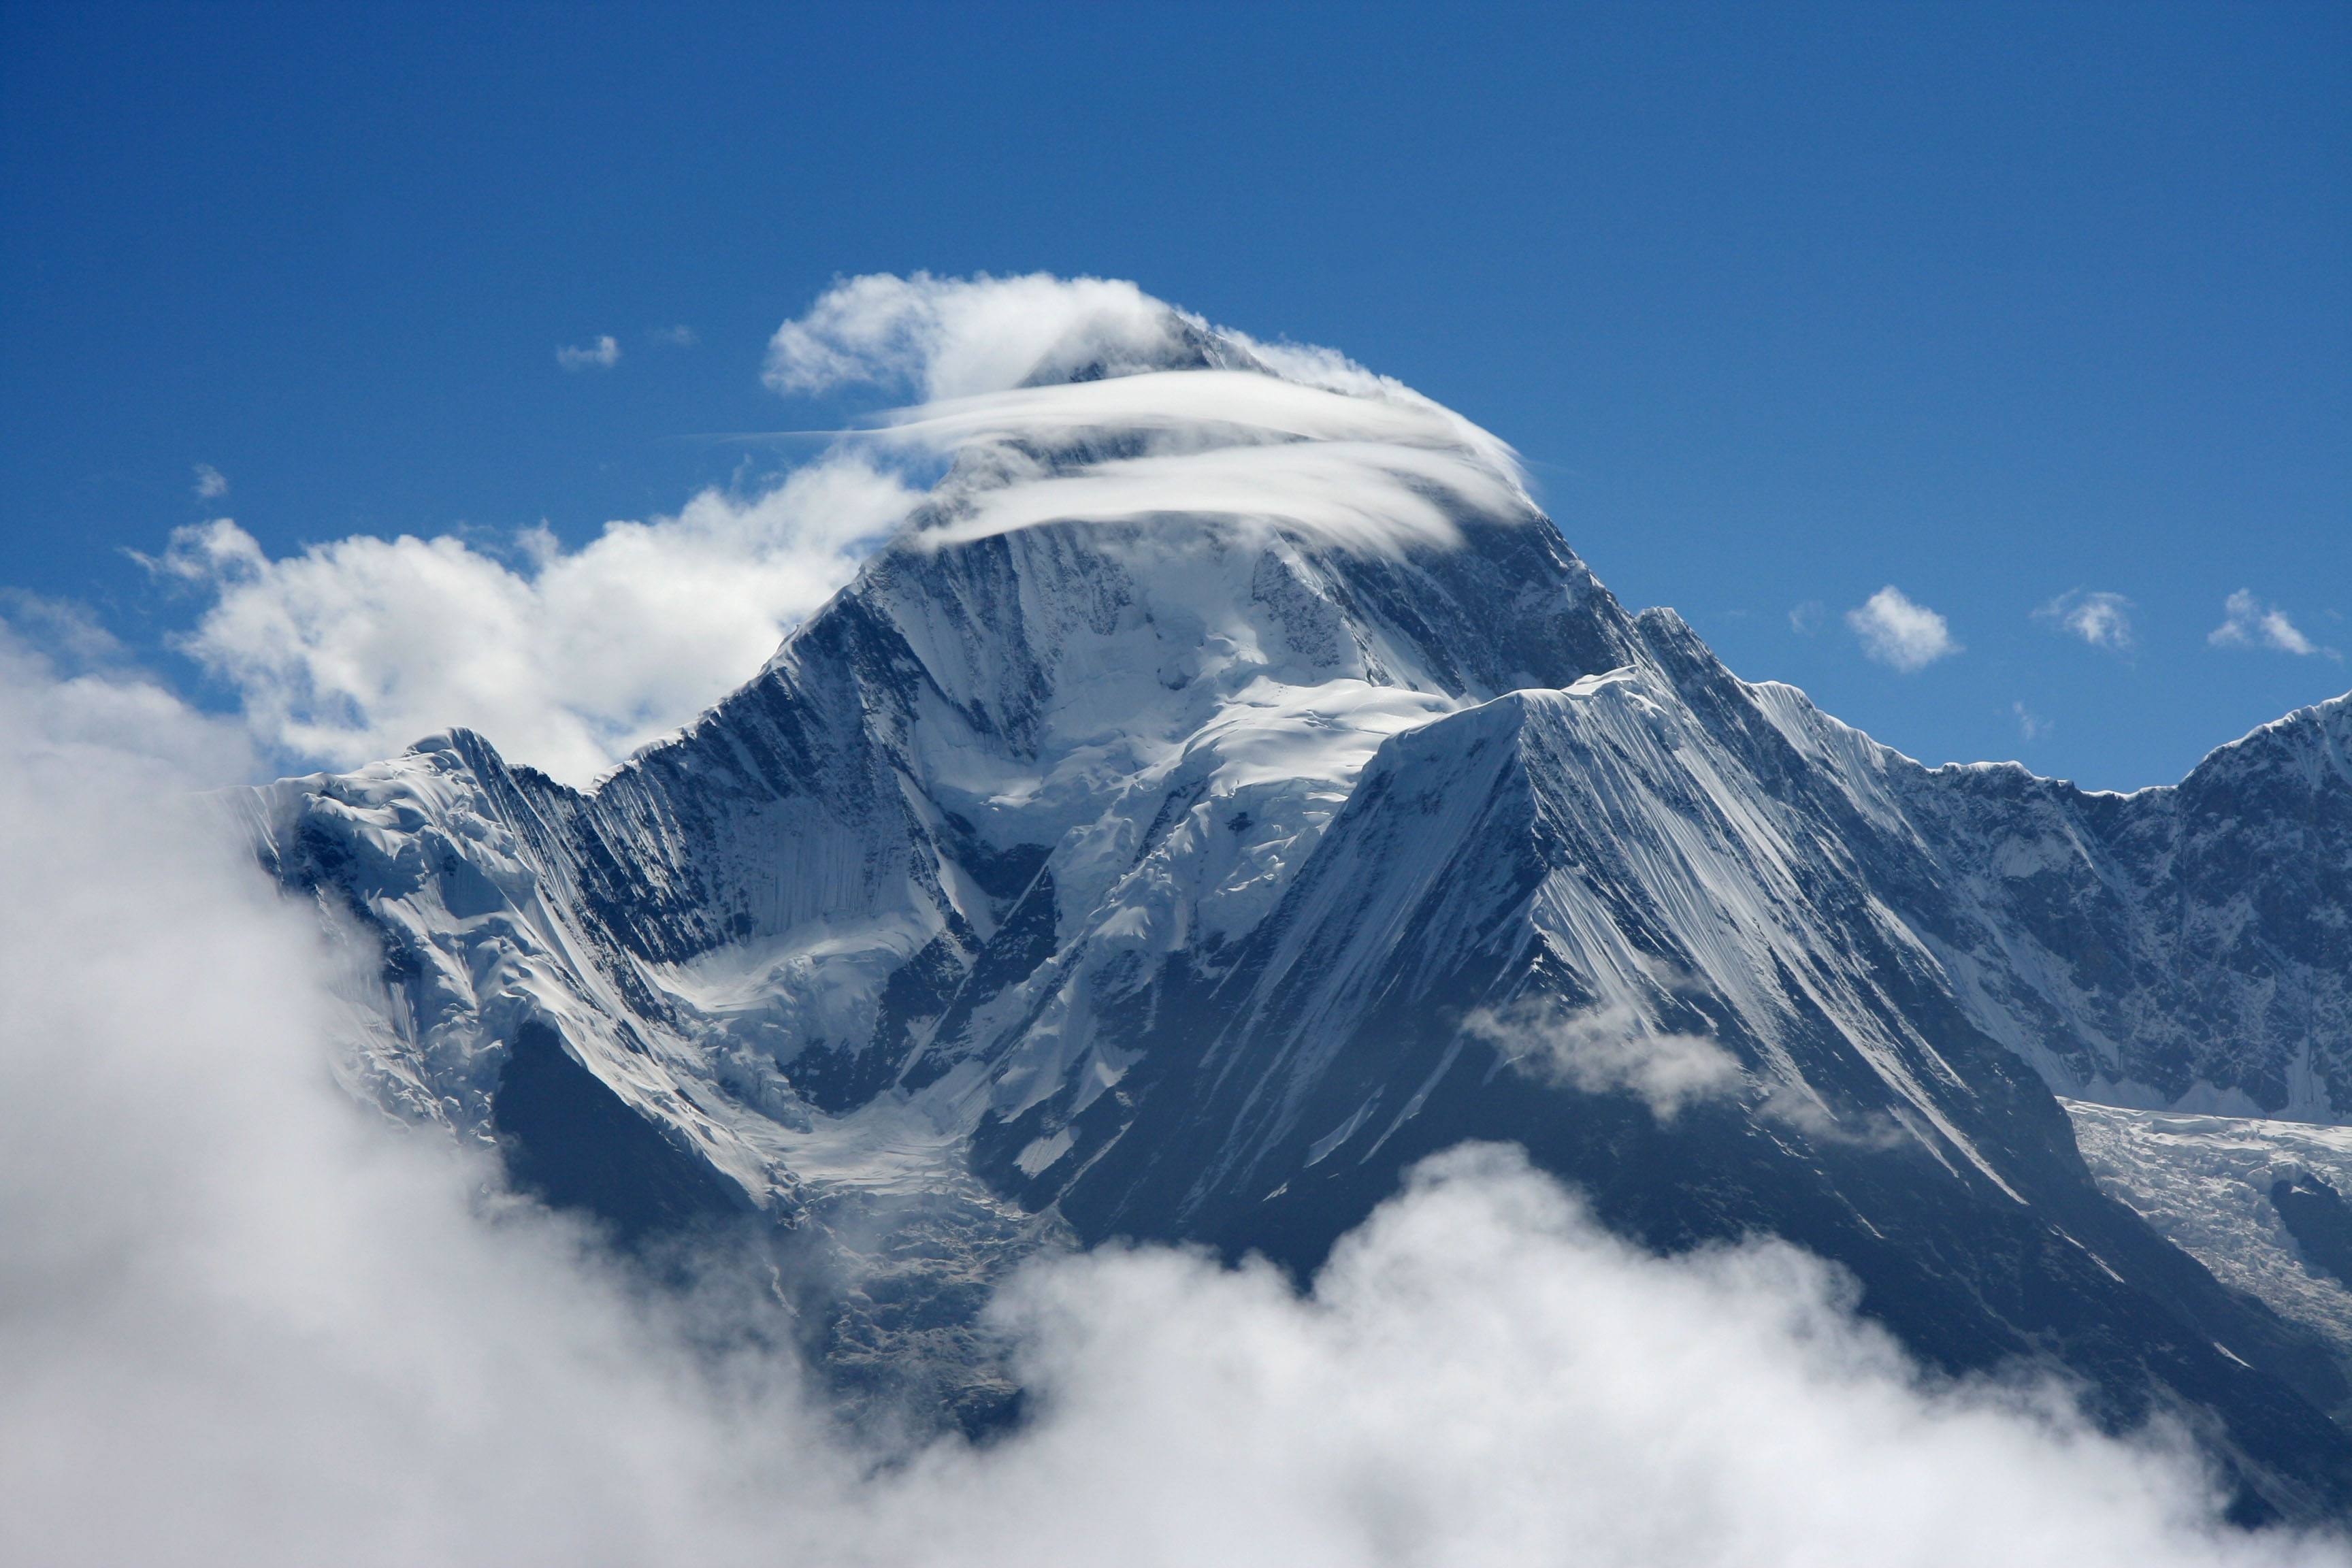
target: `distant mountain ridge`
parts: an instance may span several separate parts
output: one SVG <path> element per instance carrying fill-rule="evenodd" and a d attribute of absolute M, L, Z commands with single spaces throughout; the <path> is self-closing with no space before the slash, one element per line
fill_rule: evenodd
<path fill-rule="evenodd" d="M 874 1236 L 922 1231 L 896 1309 L 851 1311 L 830 1349 L 870 1361 L 953 1328 L 991 1271 L 1053 1237 L 1193 1239 L 1309 1267 L 1423 1155 L 1466 1138 L 1515 1139 L 1626 1232 L 1669 1247 L 1769 1229 L 1845 1264 L 1874 1313 L 1932 1366 L 1964 1372 L 2026 1356 L 2069 1366 L 2109 1418 L 2185 1409 L 2231 1464 L 2248 1510 L 2308 1518 L 2352 1507 L 2351 1388 L 2328 1345 L 2214 1279 L 2094 1184 L 2052 1091 L 2338 1121 L 2352 1109 L 2352 697 L 2305 710 L 2214 753 L 2176 788 L 2097 795 L 2002 764 L 1927 769 L 1825 716 L 1791 687 L 1738 681 L 1671 610 L 1628 614 L 1476 444 L 1438 431 L 1373 459 L 1444 526 L 1359 540 L 1290 515 L 1100 500 L 1145 479 L 1196 499 L 1232 477 L 1313 486 L 1347 436 L 1113 412 L 1060 428 L 991 434 L 965 449 L 922 513 L 738 692 L 585 794 L 555 784 L 460 731 L 352 774 L 283 781 L 251 798 L 255 833 L 276 876 L 380 947 L 356 1086 L 399 1114 L 502 1145 L 520 1181 L 636 1234 L 747 1217 L 882 1256 Z M 1247 352 L 1186 328 L 1163 353 L 1054 372 L 1205 409 L 1290 384 Z M 1640 1075 L 1665 1051 L 1685 1052 L 1691 1080 L 1663 1101 Z"/>

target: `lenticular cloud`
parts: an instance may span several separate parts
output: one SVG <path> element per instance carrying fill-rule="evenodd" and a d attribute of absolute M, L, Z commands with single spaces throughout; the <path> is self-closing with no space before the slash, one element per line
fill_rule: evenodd
<path fill-rule="evenodd" d="M 180 531 L 156 568 L 210 600 L 184 648 L 236 690 L 255 737 L 282 766 L 355 766 L 455 724 L 482 731 L 509 756 L 583 786 L 643 745 L 667 735 L 754 672 L 785 634 L 847 581 L 877 543 L 907 527 L 932 544 L 965 541 L 1063 520 L 1131 523 L 1175 514 L 1223 520 L 1238 530 L 1292 530 L 1342 547 L 1391 553 L 1458 542 L 1457 515 L 1522 521 L 1535 510 L 1508 447 L 1449 410 L 1328 350 L 1265 342 L 1207 323 L 1118 280 L 1044 277 L 942 280 L 922 275 L 846 279 L 774 335 L 766 378 L 792 395 L 866 386 L 921 400 L 879 412 L 808 464 L 749 496 L 707 491 L 673 517 L 613 523 L 578 550 L 534 530 L 499 554 L 457 536 L 341 539 L 277 559 L 227 518 Z M 918 477 L 949 473 L 927 498 Z"/>
<path fill-rule="evenodd" d="M 920 388 L 925 402 L 881 415 L 870 437 L 879 447 L 958 460 L 922 525 L 941 543 L 1059 521 L 1122 521 L 1178 514 L 1296 530 L 1341 547 L 1385 552 L 1458 543 L 1454 513 L 1522 521 L 1535 510 L 1517 457 L 1506 444 L 1444 407 L 1327 349 L 1263 342 L 1151 299 L 1126 282 L 1044 277 L 944 280 L 866 276 L 840 284 L 805 317 L 784 325 L 771 344 L 770 382 L 781 389 L 820 391 L 859 383 Z"/>

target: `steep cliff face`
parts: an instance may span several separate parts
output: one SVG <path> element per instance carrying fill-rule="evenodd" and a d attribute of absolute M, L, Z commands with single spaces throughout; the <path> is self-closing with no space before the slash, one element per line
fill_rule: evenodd
<path fill-rule="evenodd" d="M 2302 710 L 2209 755 L 2180 785 L 2120 795 L 2087 793 L 2006 766 L 1940 769 L 1904 780 L 1903 801 L 1933 850 L 1941 876 L 1940 910 L 1920 916 L 1972 1015 L 2062 1089 L 2114 1103 L 2338 1121 L 2352 1115 L 2352 696 Z"/>
<path fill-rule="evenodd" d="M 1520 686 L 1559 684 L 1633 656 L 1632 624 L 1545 523 L 1473 521 L 1473 544 L 1412 560 L 1313 551 L 1290 539 L 1221 528 L 1065 524 L 943 547 L 898 545 L 795 637 L 755 681 L 586 795 L 503 763 L 479 736 L 456 732 L 354 775 L 281 783 L 258 805 L 270 850 L 289 881 L 331 889 L 384 940 L 388 1038 L 372 1064 L 394 1103 L 475 1135 L 484 1131 L 503 1055 L 524 1017 L 542 1017 L 639 1110 L 682 1118 L 686 1134 L 755 1194 L 788 1188 L 805 1162 L 775 1160 L 799 1122 L 919 1091 L 971 1061 L 1020 1075 L 1073 1072 L 1094 1043 L 1087 1021 L 1144 953 L 1200 955 L 1239 938 L 1264 916 L 1386 736 Z M 1051 1068 L 1037 1058 L 1050 1038 L 1072 1055 Z"/>
<path fill-rule="evenodd" d="M 2352 1500 L 2352 1446 L 2326 1415 L 2347 1392 L 2324 1347 L 2212 1278 L 2093 1184 L 2052 1093 L 2229 1098 L 2303 1115 L 2352 1106 L 2347 879 L 2352 879 L 2352 705 L 2309 710 L 2213 755 L 2179 789 L 2097 796 L 2004 767 L 1925 769 L 1820 713 L 1792 689 L 1738 681 L 1669 611 L 1628 616 L 1480 449 L 1424 423 L 1383 469 L 1434 521 L 1349 539 L 1294 507 L 1150 511 L 1100 502 L 1141 463 L 1184 462 L 1188 496 L 1213 491 L 1229 449 L 1313 481 L 1338 441 L 1199 420 L 993 439 L 966 452 L 915 523 L 735 695 L 583 795 L 504 763 L 479 736 L 450 733 L 355 774 L 287 781 L 254 797 L 255 828 L 278 875 L 382 947 L 359 1081 L 391 1109 L 506 1147 L 518 1179 L 635 1231 L 753 1215 L 895 1264 L 948 1331 L 989 1273 L 1047 1236 L 1190 1237 L 1309 1265 L 1422 1154 L 1466 1138 L 1510 1138 L 1588 1189 L 1612 1222 L 1664 1247 L 1772 1229 L 1847 1264 L 1873 1310 L 1933 1363 L 1958 1370 L 2045 1355 L 2073 1366 L 2116 1418 L 2185 1401 L 2266 1505 L 2301 1514 Z M 1213 411 L 1279 380 L 1232 353 L 1139 369 L 1138 398 L 1197 375 Z M 913 1265 L 886 1239 L 920 1230 Z"/>

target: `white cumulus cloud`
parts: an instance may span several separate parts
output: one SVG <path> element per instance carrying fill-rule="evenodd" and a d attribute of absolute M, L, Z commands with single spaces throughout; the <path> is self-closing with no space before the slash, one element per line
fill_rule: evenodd
<path fill-rule="evenodd" d="M 200 500 L 214 500 L 227 495 L 230 487 L 226 477 L 212 464 L 199 463 L 194 467 L 194 491 Z"/>
<path fill-rule="evenodd" d="M 455 537 L 344 538 L 273 560 L 246 531 L 226 518 L 179 531 L 158 567 L 211 596 L 184 648 L 238 691 L 255 737 L 285 757 L 345 767 L 396 752 L 421 736 L 457 725 L 478 729 L 511 757 L 582 785 L 753 675 L 789 629 L 849 579 L 866 550 L 897 523 L 916 498 L 897 479 L 854 458 L 834 457 L 749 500 L 705 491 L 674 517 L 613 522 L 582 549 L 567 550 L 543 530 L 523 536 L 519 560 L 505 561 Z"/>
<path fill-rule="evenodd" d="M 1944 616 L 1916 603 L 1890 584 L 1871 595 L 1864 605 L 1848 611 L 1844 619 L 1861 640 L 1866 656 L 1906 674 L 1916 672 L 1931 663 L 1962 651 L 1962 646 L 1953 638 Z"/>
<path fill-rule="evenodd" d="M 2284 610 L 2261 601 L 2250 590 L 2241 589 L 2229 595 L 2225 602 L 2225 620 L 2210 633 L 2207 639 L 2211 646 L 2230 647 L 2259 647 L 2296 656 L 2334 655 L 2334 650 L 2322 647 L 2298 628 Z"/>
<path fill-rule="evenodd" d="M 2094 647 L 2118 653 L 2128 652 L 2135 644 L 2130 601 L 2120 594 L 2108 591 L 2073 590 L 2051 599 L 2033 613 L 2036 618 Z"/>
<path fill-rule="evenodd" d="M 618 342 L 613 335 L 600 335 L 588 344 L 560 346 L 556 351 L 556 359 L 562 368 L 571 373 L 595 369 L 610 369 L 619 363 L 621 353 Z"/>

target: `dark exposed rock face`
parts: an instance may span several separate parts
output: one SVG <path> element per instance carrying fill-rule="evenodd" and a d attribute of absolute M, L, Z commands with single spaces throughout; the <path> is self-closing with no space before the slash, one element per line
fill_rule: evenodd
<path fill-rule="evenodd" d="M 671 1234 L 743 1215 L 752 1207 L 743 1191 L 672 1142 L 656 1122 L 636 1114 L 565 1050 L 551 1026 L 536 1021 L 518 1029 L 492 1098 L 492 1118 L 513 1186 L 560 1208 L 583 1210 L 604 1219 L 626 1242 Z"/>
<path fill-rule="evenodd" d="M 2352 1209 L 2332 1185 L 2322 1180 L 2306 1175 L 2275 1182 L 2271 1188 L 2271 1200 L 2305 1258 L 2327 1275 L 2352 1287 Z"/>

